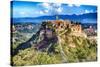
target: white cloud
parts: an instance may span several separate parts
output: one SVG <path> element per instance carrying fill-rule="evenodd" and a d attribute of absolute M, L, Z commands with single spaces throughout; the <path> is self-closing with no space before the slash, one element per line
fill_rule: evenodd
<path fill-rule="evenodd" d="M 40 11 L 40 14 L 44 14 L 44 12 L 42 11 Z"/>
<path fill-rule="evenodd" d="M 50 11 L 48 10 L 42 10 L 38 13 L 43 14 L 48 13 Z"/>
<path fill-rule="evenodd" d="M 80 7 L 82 5 L 78 4 L 68 4 L 69 7 L 74 7 L 72 6 Z"/>
<path fill-rule="evenodd" d="M 74 4 L 75 6 L 80 7 L 82 5 L 78 4 Z"/>
<path fill-rule="evenodd" d="M 62 6 L 61 5 L 60 3 L 43 3 L 39 6 L 41 6 L 47 9 L 52 9 L 53 7 L 57 8 L 56 7 L 58 8 Z"/>
<path fill-rule="evenodd" d="M 93 13 L 93 10 L 85 10 L 85 13 Z"/>
<path fill-rule="evenodd" d="M 61 7 L 57 9 L 57 12 L 62 12 L 62 8 Z"/>
<path fill-rule="evenodd" d="M 44 8 L 50 8 L 50 4 L 48 3 L 42 3 L 40 6 L 42 5 Z"/>
<path fill-rule="evenodd" d="M 59 3 L 54 3 L 50 6 L 61 7 L 61 4 Z"/>
<path fill-rule="evenodd" d="M 85 10 L 81 12 L 76 14 L 77 15 L 81 15 L 87 13 L 93 13 L 93 10 Z"/>
<path fill-rule="evenodd" d="M 22 15 L 25 15 L 27 13 L 23 11 L 19 13 Z"/>
<path fill-rule="evenodd" d="M 42 12 L 47 13 L 49 12 L 49 10 L 45 10 Z"/>
<path fill-rule="evenodd" d="M 57 3 L 56 5 L 61 6 L 62 4 L 61 3 Z"/>
<path fill-rule="evenodd" d="M 69 7 L 73 7 L 75 5 L 71 4 L 68 4 Z"/>
<path fill-rule="evenodd" d="M 62 12 L 62 9 L 64 8 L 62 8 L 60 3 L 54 3 L 50 6 L 52 6 L 52 10 L 57 12 L 58 13 Z"/>
<path fill-rule="evenodd" d="M 48 13 L 49 13 L 53 11 L 56 12 L 60 13 L 62 10 L 61 4 L 59 3 L 40 3 L 42 4 L 38 4 L 38 5 L 43 7 L 44 9 L 40 11 L 40 15 L 41 14 L 45 13 L 43 14 Z"/>
<path fill-rule="evenodd" d="M 89 10 L 85 10 L 85 13 L 89 13 Z"/>

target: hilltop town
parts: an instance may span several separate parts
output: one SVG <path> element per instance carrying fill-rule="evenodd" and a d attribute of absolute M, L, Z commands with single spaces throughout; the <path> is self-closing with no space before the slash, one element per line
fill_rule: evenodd
<path fill-rule="evenodd" d="M 88 35 L 93 36 L 93 33 L 95 36 L 97 32 L 98 31 L 91 26 L 91 25 L 86 28 L 83 28 L 83 27 L 80 22 L 75 22 L 68 20 L 47 20 L 46 22 L 54 24 L 52 25 L 56 27 L 56 29 L 57 29 L 61 30 L 67 28 L 65 29 L 70 28 L 71 30 L 74 34 L 73 35 L 76 33 L 80 34 L 76 36 L 83 36 L 87 37 Z M 31 24 L 14 24 L 12 27 L 12 32 L 21 31 L 25 30 L 23 31 L 27 30 L 30 30 L 31 31 L 35 29 L 36 31 L 37 28 L 35 27 L 40 27 L 40 24 L 35 24 L 29 23 Z M 28 32 L 27 31 L 27 33 L 28 33 Z"/>
<path fill-rule="evenodd" d="M 95 38 L 93 37 L 96 37 L 96 33 L 92 27 L 90 26 L 89 28 L 85 29 L 83 28 L 82 24 L 78 22 L 74 22 L 69 20 L 45 20 L 47 21 L 43 21 L 40 25 L 38 24 L 33 25 L 31 24 L 25 24 L 25 27 L 24 24 L 20 25 L 22 24 L 13 25 L 12 34 L 14 35 L 13 38 L 12 42 L 13 48 L 12 55 L 14 59 L 12 63 L 12 64 L 17 65 L 27 64 L 27 62 L 25 62 L 29 60 L 25 60 L 23 59 L 31 58 L 32 64 L 43 64 L 60 63 L 76 62 L 91 61 L 96 61 L 97 59 L 96 50 L 97 42 Z M 23 30 L 27 30 L 26 29 L 31 31 L 33 32 L 32 33 L 28 33 L 28 31 L 23 33 Z M 16 61 L 16 58 L 20 57 L 20 56 L 24 58 L 18 59 Z M 17 61 L 22 61 L 24 62 L 17 63 Z M 34 30 L 36 29 L 38 31 L 32 31 L 34 29 Z M 88 34 L 87 31 L 91 32 Z M 37 60 L 42 60 L 40 61 L 35 61 Z M 31 36 L 29 35 L 27 34 L 31 34 Z M 29 36 L 28 38 L 25 36 Z M 41 58 L 41 59 L 38 58 L 42 57 Z M 90 34 L 91 33 L 91 36 Z M 90 38 L 91 37 L 93 38 Z M 29 53 L 31 54 L 28 54 Z M 54 57 L 55 56 L 57 57 Z M 46 58 L 48 59 L 45 59 Z"/>
<path fill-rule="evenodd" d="M 87 29 L 83 29 L 82 25 L 80 25 L 82 24 L 78 22 L 74 22 L 69 20 L 45 20 L 47 21 L 43 21 L 41 25 L 37 24 L 34 25 L 34 26 L 31 24 L 26 24 L 20 25 L 22 24 L 17 24 L 15 27 L 13 24 L 12 31 L 14 34 L 15 34 L 19 32 L 21 34 L 19 35 L 15 35 L 17 36 L 13 37 L 13 43 L 16 43 L 14 42 L 19 41 L 19 37 L 22 41 L 24 36 L 24 38 L 25 38 L 23 42 L 26 42 L 24 41 L 31 43 L 29 42 L 33 43 L 31 45 L 35 43 L 33 42 L 40 42 L 39 44 L 40 44 L 42 43 L 42 45 L 39 46 L 37 44 L 35 47 L 37 48 L 37 46 L 38 46 L 38 50 L 39 48 L 43 47 L 43 45 L 46 47 L 44 42 L 43 44 L 42 42 L 43 41 L 47 41 L 48 43 L 49 39 L 51 41 L 56 39 L 56 41 L 59 40 L 58 42 L 62 43 L 60 42 L 66 43 L 66 39 L 68 39 L 68 40 L 71 44 L 72 48 L 74 46 L 75 48 L 75 43 L 73 46 L 71 42 L 72 42 L 71 36 L 82 37 L 90 40 L 97 41 L 96 38 L 97 40 L 96 35 L 96 33 L 92 27 L 90 26 L 91 27 Z M 38 37 L 39 39 L 38 41 L 36 41 L 38 40 L 34 41 L 35 37 Z M 36 31 L 37 29 L 37 32 L 34 32 L 34 30 Z M 32 33 L 31 33 L 27 31 L 31 31 Z M 26 35 L 30 34 L 29 35 L 29 36 Z M 20 37 L 21 35 L 22 37 L 22 38 Z M 38 36 L 33 36 L 36 35 Z M 33 32 L 32 31 L 33 29 Z M 89 35 L 90 34 L 92 35 Z"/>

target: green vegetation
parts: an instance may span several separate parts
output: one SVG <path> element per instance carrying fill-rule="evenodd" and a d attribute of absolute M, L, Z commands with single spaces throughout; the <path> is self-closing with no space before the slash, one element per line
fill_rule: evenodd
<path fill-rule="evenodd" d="M 28 40 L 29 39 L 25 36 L 26 35 L 20 32 L 15 32 L 17 33 L 13 33 L 13 42 L 12 40 L 13 45 L 12 46 L 13 50 L 17 48 L 18 45 L 19 47 L 19 43 L 20 44 Z M 30 37 L 30 36 L 29 35 L 29 37 Z"/>
<path fill-rule="evenodd" d="M 18 54 L 13 57 L 13 61 L 12 62 L 13 64 L 18 66 L 19 65 L 30 65 L 45 64 L 54 64 L 63 63 L 63 61 L 62 56 L 60 52 L 60 48 L 58 44 L 55 46 L 54 45 L 55 49 L 55 53 L 51 53 L 49 54 L 46 52 L 42 52 L 34 50 L 34 48 L 28 48 L 24 50 L 20 50 Z M 67 43 L 63 46 L 63 50 L 66 55 L 67 63 L 70 62 L 76 62 L 91 61 L 96 61 L 97 60 L 96 56 L 97 57 L 96 51 L 97 52 L 96 46 L 97 47 L 95 42 L 94 44 L 86 42 L 89 40 L 84 40 L 81 38 L 79 38 L 83 40 L 83 42 L 82 43 L 84 44 L 81 44 L 78 42 L 78 38 L 75 38 L 77 39 L 73 39 L 77 41 L 76 43 L 77 45 L 76 46 L 78 47 L 74 48 L 68 47 L 68 43 Z"/>
<path fill-rule="evenodd" d="M 70 29 L 66 29 L 66 33 L 65 30 L 59 32 L 55 32 L 56 29 L 51 26 L 53 25 L 49 24 L 48 23 L 49 27 L 50 28 L 54 29 L 54 31 L 57 35 L 57 36 L 61 37 L 61 41 L 60 43 L 58 38 L 58 42 L 52 45 L 54 46 L 50 47 L 55 50 L 52 52 L 45 51 L 43 52 L 44 51 L 35 50 L 34 47 L 31 47 L 24 50 L 19 50 L 19 53 L 16 55 L 12 57 L 12 59 L 11 63 L 16 66 L 31 65 L 35 65 L 48 64 L 52 64 L 65 63 L 80 62 L 95 61 L 97 60 L 97 42 L 95 40 L 91 41 L 89 39 L 82 37 L 72 36 L 68 34 L 71 32 Z M 17 43 L 14 44 L 12 45 L 15 45 L 20 43 L 22 42 L 15 42 Z M 18 47 L 14 46 L 14 50 L 15 49 Z M 26 41 L 23 39 L 25 38 L 21 39 L 22 40 Z M 62 34 L 61 35 L 61 36 L 58 35 Z M 65 37 L 62 36 L 66 35 L 65 36 Z"/>
<path fill-rule="evenodd" d="M 42 64 L 49 64 L 56 63 L 60 63 L 60 62 L 59 58 L 56 58 L 60 56 L 58 55 L 48 55 L 47 52 L 39 52 L 34 50 L 34 48 L 29 48 L 27 49 L 23 50 L 25 51 L 19 51 L 21 52 L 17 55 L 13 57 L 13 64 L 16 65 L 30 65 L 35 64 L 33 65 Z"/>

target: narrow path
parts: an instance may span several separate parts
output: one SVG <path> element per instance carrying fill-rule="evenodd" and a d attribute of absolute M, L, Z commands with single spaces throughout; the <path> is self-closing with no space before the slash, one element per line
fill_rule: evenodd
<path fill-rule="evenodd" d="M 65 57 L 67 57 L 64 51 L 63 50 L 61 43 L 61 40 L 59 36 L 58 37 L 59 42 L 58 40 L 59 44 L 60 50 L 62 58 L 63 60 L 61 61 L 65 63 L 66 61 L 67 63 L 67 58 Z"/>

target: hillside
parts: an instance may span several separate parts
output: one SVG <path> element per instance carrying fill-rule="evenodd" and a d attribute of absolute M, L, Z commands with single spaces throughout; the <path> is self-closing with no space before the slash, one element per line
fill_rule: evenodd
<path fill-rule="evenodd" d="M 97 59 L 97 44 L 96 40 L 91 40 L 91 41 L 86 37 L 85 36 L 84 32 L 82 31 L 81 26 L 80 24 L 75 24 L 74 22 L 72 25 L 70 21 L 54 20 L 56 21 L 46 21 L 42 22 L 40 29 L 38 30 L 36 34 L 33 35 L 30 39 L 25 42 L 22 43 L 18 45 L 16 49 L 13 50 L 12 56 L 12 60 L 11 64 L 14 65 L 33 65 L 50 64 L 67 63 L 77 62 L 81 62 L 96 61 Z"/>

